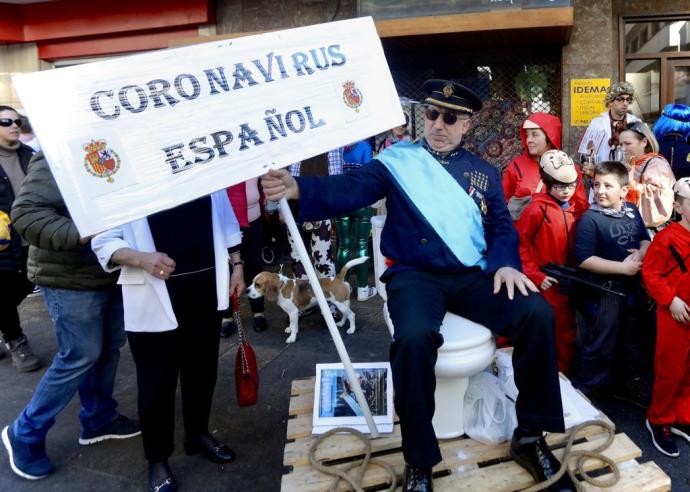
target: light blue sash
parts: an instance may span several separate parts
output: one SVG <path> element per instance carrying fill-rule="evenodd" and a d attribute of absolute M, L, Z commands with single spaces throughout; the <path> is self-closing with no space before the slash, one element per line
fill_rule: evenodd
<path fill-rule="evenodd" d="M 386 149 L 377 155 L 376 159 L 383 163 L 399 184 L 408 197 L 442 240 L 461 263 L 468 267 L 475 266 L 486 267 L 486 244 L 480 211 L 474 201 L 448 171 L 426 150 L 420 145 L 407 142 L 401 142 Z"/>

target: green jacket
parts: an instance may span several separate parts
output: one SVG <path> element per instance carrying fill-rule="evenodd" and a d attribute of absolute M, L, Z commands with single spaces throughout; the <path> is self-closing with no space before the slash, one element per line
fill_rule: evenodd
<path fill-rule="evenodd" d="M 79 233 L 69 213 L 43 153 L 39 152 L 31 160 L 26 177 L 19 194 L 13 204 L 11 214 L 14 227 L 30 244 L 27 269 L 29 280 L 37 285 L 52 288 L 82 290 L 88 290 L 108 288 L 116 283 L 117 274 L 108 274 L 103 271 L 89 245 L 79 244 Z"/>

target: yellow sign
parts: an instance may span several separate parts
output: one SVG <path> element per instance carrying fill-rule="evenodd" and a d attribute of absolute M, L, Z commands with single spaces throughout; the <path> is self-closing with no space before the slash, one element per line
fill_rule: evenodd
<path fill-rule="evenodd" d="M 610 85 L 610 78 L 603 78 L 599 79 L 571 79 L 571 126 L 588 126 L 592 119 L 605 111 L 604 99 L 606 91 Z"/>

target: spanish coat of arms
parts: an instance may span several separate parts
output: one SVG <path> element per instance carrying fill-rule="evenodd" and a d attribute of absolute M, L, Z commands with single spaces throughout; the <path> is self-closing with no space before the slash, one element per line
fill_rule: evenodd
<path fill-rule="evenodd" d="M 363 94 L 359 89 L 355 87 L 355 82 L 350 80 L 342 84 L 343 89 L 343 99 L 346 105 L 351 108 L 358 112 L 361 105 L 363 101 Z"/>
<path fill-rule="evenodd" d="M 107 141 L 102 139 L 98 140 L 93 140 L 82 147 L 86 153 L 84 160 L 84 165 L 89 174 L 101 178 L 105 178 L 108 183 L 114 182 L 113 174 L 116 174 L 120 167 L 120 158 L 115 151 L 107 147 Z"/>

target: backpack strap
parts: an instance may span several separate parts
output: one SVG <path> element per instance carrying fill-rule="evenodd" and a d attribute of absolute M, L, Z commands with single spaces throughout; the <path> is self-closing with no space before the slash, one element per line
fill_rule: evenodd
<path fill-rule="evenodd" d="M 677 250 L 673 245 L 669 245 L 668 247 L 671 254 L 675 260 L 678 264 L 678 266 L 683 273 L 687 273 L 688 269 L 685 264 L 683 259 Z"/>
<path fill-rule="evenodd" d="M 534 231 L 531 238 L 530 243 L 534 242 L 539 231 L 545 221 L 550 222 L 547 217 L 547 209 L 546 205 L 544 205 L 541 210 L 542 210 L 542 217 Z"/>
<path fill-rule="evenodd" d="M 640 173 L 640 183 L 641 181 L 643 176 L 649 164 L 656 156 L 652 156 L 654 157 L 650 157 L 645 163 Z"/>

